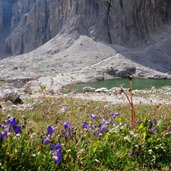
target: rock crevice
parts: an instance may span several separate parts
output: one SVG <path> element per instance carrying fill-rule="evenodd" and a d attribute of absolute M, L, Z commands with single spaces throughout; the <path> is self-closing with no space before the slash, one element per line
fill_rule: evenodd
<path fill-rule="evenodd" d="M 110 30 L 110 16 L 111 4 L 111 0 L 109 0 L 105 3 L 107 3 L 107 8 L 106 19 L 107 29 L 109 41 L 109 43 L 112 43 L 112 40 Z"/>

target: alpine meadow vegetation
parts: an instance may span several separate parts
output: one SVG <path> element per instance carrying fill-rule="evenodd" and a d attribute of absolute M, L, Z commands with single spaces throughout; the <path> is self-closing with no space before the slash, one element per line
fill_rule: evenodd
<path fill-rule="evenodd" d="M 127 97 L 131 103 L 127 105 L 113 105 L 109 103 L 76 99 L 63 97 L 55 98 L 49 98 L 44 95 L 37 99 L 33 99 L 30 103 L 36 103 L 35 107 L 31 110 L 22 111 L 14 109 L 10 109 L 5 111 L 1 111 L 0 124 L 0 170 L 5 171 L 45 171 L 66 170 L 99 171 L 104 170 L 108 171 L 112 170 L 138 170 L 171 170 L 171 124 L 170 115 L 171 107 L 168 105 L 144 105 L 142 104 L 134 106 L 130 88 L 130 98 L 128 94 Z"/>

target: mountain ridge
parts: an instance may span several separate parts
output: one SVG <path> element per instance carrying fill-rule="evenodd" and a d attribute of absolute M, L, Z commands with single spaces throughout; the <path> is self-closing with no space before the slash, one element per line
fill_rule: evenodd
<path fill-rule="evenodd" d="M 15 27 L 14 32 L 10 33 L 6 33 L 7 37 L 4 36 L 3 50 L 10 50 L 11 54 L 7 54 L 3 57 L 5 51 L 0 52 L 2 60 L 0 60 L 0 80 L 31 80 L 38 77 L 32 83 L 37 91 L 40 87 L 40 84 L 45 84 L 49 89 L 53 78 L 55 88 L 57 93 L 62 86 L 77 82 L 84 82 L 96 80 L 111 79 L 118 77 L 125 77 L 130 74 L 136 77 L 151 78 L 171 78 L 171 25 L 170 21 L 171 17 L 170 13 L 171 1 L 152 0 L 148 1 L 144 0 L 137 0 L 119 1 L 113 0 L 109 1 L 103 0 L 70 0 L 66 1 L 58 0 L 41 0 L 13 0 L 16 2 L 14 8 L 21 9 L 20 13 L 26 13 L 21 16 L 21 20 L 15 20 L 11 26 Z M 23 2 L 32 2 L 29 7 L 23 8 Z M 15 14 L 18 15 L 18 9 Z M 16 3 L 21 7 L 17 7 Z M 48 9 L 46 5 L 50 5 Z M 29 8 L 30 12 L 26 12 Z M 40 18 L 37 23 L 37 18 Z"/>
<path fill-rule="evenodd" d="M 17 55 L 31 51 L 42 45 L 57 35 L 74 33 L 78 36 L 83 35 L 90 37 L 95 40 L 113 44 L 117 44 L 132 48 L 140 46 L 144 43 L 149 43 L 151 38 L 152 33 L 162 30 L 164 26 L 170 23 L 171 15 L 171 2 L 168 0 L 160 1 L 162 0 L 129 0 L 125 1 L 121 0 L 67 0 L 60 1 L 50 0 L 15 0 L 11 1 L 7 0 L 6 2 L 1 0 L 0 5 L 0 9 L 1 7 L 4 14 L 6 10 L 11 11 L 7 20 L 1 17 L 0 22 L 0 32 L 3 33 L 4 24 L 7 22 L 10 28 L 3 39 L 3 36 L 0 46 L 1 58 L 9 56 Z M 1 16 L 5 16 L 5 14 Z"/>

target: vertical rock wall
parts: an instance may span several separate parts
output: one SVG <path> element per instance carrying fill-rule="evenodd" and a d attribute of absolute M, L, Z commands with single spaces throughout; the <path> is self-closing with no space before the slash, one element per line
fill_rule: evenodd
<path fill-rule="evenodd" d="M 137 47 L 143 43 L 149 43 L 151 33 L 162 30 L 163 26 L 169 24 L 171 17 L 171 0 L 8 0 L 4 1 L 0 0 L 0 36 L 1 40 L 0 45 L 0 58 L 12 55 L 15 55 L 27 52 L 33 50 L 46 42 L 58 34 L 63 34 L 61 33 L 69 34 L 75 32 L 78 36 L 83 34 L 93 38 L 93 39 L 113 44 L 118 44 L 129 47 Z"/>

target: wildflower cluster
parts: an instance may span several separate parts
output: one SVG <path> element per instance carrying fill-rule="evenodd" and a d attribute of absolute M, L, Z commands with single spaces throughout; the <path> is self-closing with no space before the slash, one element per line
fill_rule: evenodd
<path fill-rule="evenodd" d="M 99 119 L 95 114 L 91 114 L 90 117 L 92 119 L 89 123 L 85 121 L 82 124 L 81 128 L 84 130 L 88 131 L 96 136 L 101 137 L 112 128 L 113 128 L 114 125 L 115 127 L 116 122 L 115 124 L 115 119 L 118 115 L 119 117 L 119 113 L 111 113 L 108 118 L 103 118 Z"/>
<path fill-rule="evenodd" d="M 61 162 L 62 158 L 62 151 L 61 153 L 62 147 L 60 143 L 56 143 L 58 144 L 51 144 L 50 146 L 50 150 L 53 151 L 54 151 L 53 154 L 53 156 L 55 164 L 59 164 Z M 57 129 L 53 126 L 49 126 L 47 129 L 47 136 L 45 140 L 44 141 L 44 142 L 47 146 L 51 141 L 52 143 L 52 136 L 55 132 L 55 129 Z"/>
<path fill-rule="evenodd" d="M 125 167 L 130 167 L 129 170 L 133 169 L 138 163 L 139 167 L 153 168 L 157 167 L 162 168 L 170 163 L 171 153 L 171 130 L 169 126 L 160 120 L 152 119 L 147 119 L 137 122 L 136 128 L 132 128 L 129 124 L 122 122 L 120 113 L 111 113 L 102 118 L 96 114 L 91 114 L 87 120 L 84 120 L 80 125 L 74 126 L 70 122 L 66 121 L 59 125 L 52 125 L 48 126 L 46 131 L 41 133 L 36 133 L 28 131 L 20 126 L 16 118 L 8 116 L 0 126 L 0 134 L 1 138 L 0 145 L 0 170 L 13 170 L 23 168 L 26 170 L 32 169 L 36 170 L 38 168 L 49 170 L 73 170 L 79 169 L 96 170 L 97 163 L 105 168 L 103 169 L 124 170 Z M 12 138 L 17 136 L 21 137 L 15 140 Z M 167 160 L 163 159 L 167 156 Z"/>
<path fill-rule="evenodd" d="M 21 125 L 20 127 L 17 123 L 16 117 L 15 119 L 13 116 L 7 116 L 7 117 L 4 122 L 4 123 L 0 125 L 0 139 L 2 142 L 5 138 L 6 137 L 11 133 L 14 132 L 16 136 L 19 136 L 21 132 L 22 128 L 21 130 Z"/>

